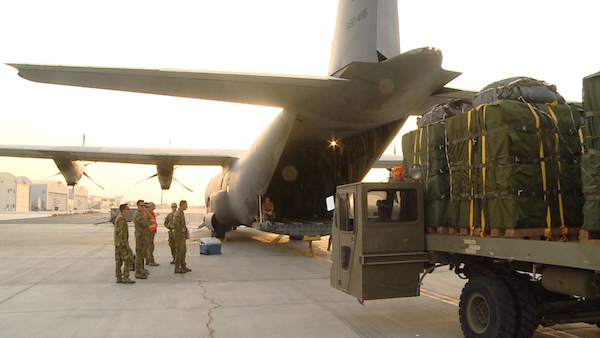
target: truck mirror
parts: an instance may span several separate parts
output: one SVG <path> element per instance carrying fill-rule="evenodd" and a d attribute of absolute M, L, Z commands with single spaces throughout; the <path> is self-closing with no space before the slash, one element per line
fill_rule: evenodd
<path fill-rule="evenodd" d="M 332 195 L 326 198 L 326 204 L 327 210 L 328 212 L 333 210 L 335 209 L 334 196 Z"/>

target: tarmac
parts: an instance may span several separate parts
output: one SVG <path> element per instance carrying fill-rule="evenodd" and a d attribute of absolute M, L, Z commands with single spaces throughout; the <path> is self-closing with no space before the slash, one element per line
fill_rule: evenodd
<path fill-rule="evenodd" d="M 155 239 L 155 257 L 160 266 L 147 268 L 150 272 L 149 278 L 130 285 L 115 283 L 114 264 L 113 228 L 111 223 L 98 223 L 108 219 L 108 213 L 67 215 L 30 218 L 22 216 L 11 218 L 10 214 L 0 214 L 0 337 L 291 337 L 462 337 L 458 314 L 458 301 L 464 282 L 449 270 L 437 271 L 424 279 L 421 297 L 372 301 L 360 305 L 356 299 L 330 287 L 331 252 L 326 250 L 328 235 L 313 243 L 314 257 L 307 256 L 308 244 L 302 241 L 289 241 L 288 237 L 267 233 L 242 226 L 228 234 L 220 255 L 199 255 L 199 239 L 211 236 L 209 231 L 198 228 L 202 214 L 189 212 L 191 238 L 187 242 L 187 264 L 193 271 L 186 274 L 173 274 L 166 229 L 162 226 L 166 210 L 158 219 L 159 229 Z M 600 337 L 600 328 L 586 324 L 570 324 L 538 329 L 534 337 Z M 133 226 L 130 222 L 130 245 L 134 246 Z"/>

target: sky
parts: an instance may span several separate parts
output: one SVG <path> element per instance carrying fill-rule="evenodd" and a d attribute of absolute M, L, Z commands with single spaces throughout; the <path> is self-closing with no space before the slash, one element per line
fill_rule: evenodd
<path fill-rule="evenodd" d="M 3 63 L 21 63 L 216 70 L 286 74 L 327 75 L 338 0 L 275 1 L 271 0 L 189 1 L 57 1 L 4 2 L 0 14 L 0 144 L 81 145 L 85 133 L 85 146 L 162 147 L 209 149 L 246 149 L 281 109 L 201 100 L 32 83 L 19 77 L 16 70 Z M 581 101 L 582 77 L 600 71 L 597 16 L 600 11 L 600 1 L 507 1 L 501 2 L 463 1 L 399 1 L 400 45 L 402 52 L 426 46 L 439 47 L 444 55 L 443 68 L 464 73 L 448 86 L 476 91 L 490 83 L 507 77 L 527 76 L 553 83 L 567 100 Z M 156 172 L 155 166 L 95 163 L 86 167 L 86 172 L 106 190 L 102 190 L 85 177 L 79 182 L 92 195 L 124 196 L 128 199 L 160 200 L 161 191 L 156 178 L 133 185 Z M 175 170 L 175 177 L 195 192 L 190 193 L 175 182 L 164 195 L 165 202 L 187 199 L 191 205 L 204 205 L 204 190 L 210 178 L 220 171 L 220 167 L 185 166 Z M 52 160 L 0 157 L 0 171 L 41 181 L 59 171 Z M 401 138 L 397 137 L 386 151 L 401 150 Z M 415 119 L 409 119 L 400 135 L 415 128 Z M 385 178 L 384 170 L 369 176 L 374 182 Z"/>

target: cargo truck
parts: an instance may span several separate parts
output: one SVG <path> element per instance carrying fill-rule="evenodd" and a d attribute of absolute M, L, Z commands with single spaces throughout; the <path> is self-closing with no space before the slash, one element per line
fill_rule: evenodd
<path fill-rule="evenodd" d="M 583 322 L 600 325 L 600 244 L 553 240 L 492 237 L 484 231 L 475 236 L 465 233 L 445 234 L 431 233 L 424 221 L 424 184 L 417 181 L 391 181 L 387 183 L 356 183 L 339 186 L 336 192 L 332 237 L 333 252 L 332 257 L 331 286 L 355 297 L 360 301 L 419 296 L 423 279 L 437 268 L 448 267 L 460 277 L 468 280 L 462 291 L 459 308 L 460 323 L 465 337 L 531 337 L 539 325 L 549 326 L 561 323 Z M 417 166 L 413 172 L 418 176 L 419 171 Z"/>

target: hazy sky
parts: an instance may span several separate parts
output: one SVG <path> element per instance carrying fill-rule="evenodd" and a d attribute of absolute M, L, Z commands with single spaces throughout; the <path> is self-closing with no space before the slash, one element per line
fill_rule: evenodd
<path fill-rule="evenodd" d="M 55 1 L 3 2 L 0 14 L 0 62 L 217 70 L 318 75 L 327 75 L 337 4 L 337 0 L 272 1 L 262 0 L 198 1 Z M 600 1 L 505 1 L 500 3 L 475 1 L 405 1 L 399 0 L 401 51 L 434 45 L 443 51 L 445 69 L 464 72 L 449 86 L 477 90 L 494 81 L 513 76 L 525 75 L 553 83 L 568 100 L 581 101 L 581 81 L 584 76 L 600 71 L 597 16 L 600 11 Z M 21 79 L 12 67 L 0 65 L 0 144 L 81 145 L 83 132 L 88 146 L 168 147 L 170 138 L 172 148 L 246 149 L 281 109 L 188 99 L 41 84 Z M 160 200 L 160 189 L 157 178 L 132 186 L 138 181 L 155 173 L 155 166 L 96 163 L 86 168 L 86 172 L 105 188 L 108 195 L 124 195 L 129 199 Z M 221 167 L 181 167 L 175 171 L 175 177 L 194 190 L 191 194 L 174 182 L 170 191 L 165 193 L 165 202 L 186 199 L 194 205 L 203 204 L 205 185 Z M 0 170 L 40 180 L 59 172 L 52 160 L 0 158 Z M 105 194 L 85 177 L 79 182 L 92 194 Z M 414 128 L 414 119 L 404 127 Z M 394 142 L 400 151 L 400 136 Z"/>

